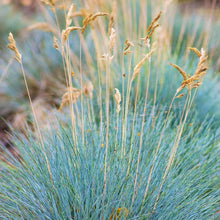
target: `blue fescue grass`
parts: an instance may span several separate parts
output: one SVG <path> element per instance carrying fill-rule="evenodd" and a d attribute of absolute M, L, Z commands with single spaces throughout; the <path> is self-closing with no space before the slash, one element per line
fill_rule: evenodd
<path fill-rule="evenodd" d="M 205 120 L 201 125 L 186 126 L 172 167 L 161 193 L 158 205 L 154 213 L 152 211 L 174 139 L 178 120 L 170 116 L 168 123 L 155 165 L 148 193 L 143 203 L 143 197 L 154 154 L 161 132 L 165 117 L 164 110 L 160 113 L 152 130 L 152 118 L 147 116 L 144 131 L 144 140 L 140 159 L 137 194 L 131 209 L 131 203 L 134 191 L 134 180 L 136 171 L 138 150 L 140 138 L 138 134 L 141 130 L 142 110 L 139 106 L 135 125 L 132 155 L 129 174 L 127 175 L 129 152 L 131 145 L 132 112 L 129 112 L 127 128 L 126 149 L 126 155 L 121 157 L 122 121 L 119 121 L 118 140 L 115 142 L 116 128 L 115 130 L 116 112 L 111 113 L 110 133 L 107 167 L 107 183 L 105 201 L 103 199 L 105 148 L 105 140 L 101 134 L 89 124 L 87 116 L 85 114 L 85 146 L 83 142 L 80 129 L 78 128 L 78 140 L 76 146 L 73 141 L 71 124 L 67 127 L 51 128 L 53 130 L 44 133 L 44 148 L 30 131 L 27 138 L 18 135 L 15 143 L 22 155 L 22 163 L 15 160 L 10 161 L 15 167 L 6 166 L 0 172 L 1 179 L 0 186 L 0 214 L 2 219 L 70 219 L 74 216 L 74 219 L 110 219 L 111 213 L 121 207 L 126 207 L 129 212 L 128 219 L 200 219 L 217 218 L 219 195 L 219 131 L 213 133 L 209 128 L 212 121 Z M 48 170 L 48 166 L 45 161 L 45 153 L 48 158 L 52 179 Z M 115 152 L 115 143 L 117 148 Z"/>
<path fill-rule="evenodd" d="M 161 136 L 169 104 L 176 90 L 180 85 L 181 76 L 167 63 L 171 62 L 178 64 L 188 73 L 192 75 L 196 67 L 197 62 L 194 55 L 185 56 L 185 47 L 194 45 L 200 48 L 203 40 L 199 43 L 188 38 L 196 27 L 196 39 L 205 33 L 201 26 L 195 26 L 204 19 L 197 18 L 185 20 L 176 13 L 175 17 L 162 18 L 170 24 L 175 18 L 171 39 L 171 48 L 166 48 L 152 55 L 150 84 L 143 136 L 142 148 L 139 148 L 142 131 L 145 92 L 149 70 L 149 64 L 144 65 L 141 71 L 137 111 L 135 115 L 135 122 L 133 130 L 133 115 L 137 80 L 132 82 L 127 123 L 125 127 L 127 136 L 123 137 L 124 110 L 125 106 L 122 106 L 117 128 L 117 115 L 115 111 L 114 96 L 110 95 L 110 104 L 109 126 L 107 122 L 108 114 L 105 110 L 107 97 L 105 90 L 108 85 L 101 83 L 102 94 L 99 98 L 99 73 L 96 63 L 99 58 L 95 56 L 95 47 L 90 30 L 86 30 L 84 37 L 91 52 L 92 62 L 90 66 L 86 66 L 85 56 L 87 51 L 80 50 L 78 34 L 71 34 L 70 39 L 70 46 L 76 54 L 82 53 L 81 66 L 85 82 L 90 78 L 89 71 L 94 78 L 94 97 L 90 104 L 94 109 L 94 123 L 90 123 L 90 117 L 86 111 L 87 105 L 77 103 L 80 114 L 83 106 L 83 132 L 80 127 L 81 119 L 77 118 L 75 135 L 78 139 L 73 138 L 73 129 L 70 123 L 63 123 L 70 120 L 70 116 L 63 119 L 58 115 L 60 122 L 56 126 L 52 123 L 48 130 L 41 131 L 43 140 L 31 130 L 27 130 L 25 137 L 15 133 L 14 146 L 18 148 L 22 158 L 15 158 L 6 152 L 9 163 L 3 165 L 0 171 L 0 218 L 6 219 L 113 219 L 119 209 L 123 209 L 121 219 L 158 219 L 218 219 L 220 198 L 219 173 L 219 120 L 218 106 L 219 97 L 215 96 L 219 92 L 217 79 L 214 78 L 213 65 L 210 61 L 210 70 L 200 90 L 186 122 L 171 169 L 161 190 L 160 189 L 176 136 L 185 98 L 175 100 L 155 162 L 153 162 L 159 140 Z M 119 54 L 114 57 L 111 66 L 111 95 L 115 86 L 122 92 L 122 71 L 128 72 L 132 70 L 144 54 L 144 49 L 137 43 L 139 39 L 138 32 L 142 30 L 138 16 L 141 9 L 139 2 L 129 2 L 134 29 L 129 34 L 129 25 L 120 18 L 116 27 L 120 43 Z M 24 54 L 24 63 L 30 82 L 37 83 L 48 72 L 48 76 L 54 78 L 58 77 L 57 69 L 62 65 L 61 57 L 55 50 L 51 50 L 52 38 L 47 34 L 35 35 L 34 33 L 29 35 L 35 43 L 30 49 L 27 43 L 21 46 L 31 55 Z M 3 83 L 4 92 L 15 100 L 14 105 L 19 106 L 18 99 L 23 87 L 21 76 L 14 77 L 10 75 Z M 123 57 L 125 69 L 123 70 L 121 62 L 124 41 L 128 37 L 135 41 L 136 48 L 129 67 L 129 56 Z M 148 25 L 153 17 L 151 3 L 146 7 Z M 153 105 L 156 77 L 158 71 L 158 85 L 156 106 Z M 149 188 L 145 197 L 146 188 L 152 166 L 154 166 Z M 183 25 L 186 25 L 183 40 L 179 41 L 179 34 Z M 80 89 L 79 76 L 76 80 L 71 78 L 74 86 Z M 107 68 L 100 73 L 104 81 L 107 74 Z M 100 100 L 102 100 L 103 118 L 100 118 Z M 208 48 L 218 45 L 214 41 L 210 41 Z M 58 12 L 59 20 L 64 19 L 63 12 Z M 54 93 L 57 89 L 53 83 L 50 88 Z M 154 209 L 158 194 L 160 195 L 156 209 Z M 78 64 L 75 60 L 72 64 L 74 70 Z M 125 78 L 125 91 L 127 88 L 127 78 Z M 119 6 L 118 10 L 121 15 L 123 10 Z M 102 18 L 106 20 L 103 25 L 107 26 L 107 18 Z M 216 31 L 209 36 L 216 36 Z M 96 34 L 101 40 L 101 33 Z M 109 133 L 108 144 L 106 138 Z M 63 28 L 65 22 L 61 21 Z M 158 58 L 161 51 L 162 57 Z M 126 94 L 122 99 L 126 100 Z M 50 12 L 53 18 L 54 14 Z"/>

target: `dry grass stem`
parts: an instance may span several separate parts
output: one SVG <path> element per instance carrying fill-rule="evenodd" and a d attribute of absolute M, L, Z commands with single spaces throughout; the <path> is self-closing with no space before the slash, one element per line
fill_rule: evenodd
<path fill-rule="evenodd" d="M 114 96 L 117 108 L 116 109 L 117 114 L 119 114 L 119 113 L 121 109 L 120 105 L 121 99 L 121 95 L 118 89 L 116 87 L 115 89 L 115 95 Z"/>
<path fill-rule="evenodd" d="M 155 51 L 155 49 L 153 49 L 146 55 L 145 56 L 136 66 L 135 66 L 132 78 L 132 81 L 137 77 L 140 72 L 140 71 L 146 60 L 148 60 Z"/>
<path fill-rule="evenodd" d="M 102 12 L 98 12 L 94 14 L 92 14 L 92 13 L 87 16 L 83 21 L 83 23 L 82 34 L 83 34 L 88 25 L 98 17 L 101 16 L 105 16 L 109 14 L 107 13 Z"/>
<path fill-rule="evenodd" d="M 67 90 L 66 94 L 65 92 L 62 98 L 62 100 L 59 110 L 60 111 L 67 105 L 71 103 L 71 101 L 74 103 L 76 103 L 81 94 L 81 91 L 78 89 L 72 87 L 68 87 Z"/>
<path fill-rule="evenodd" d="M 11 33 L 9 33 L 8 39 L 10 43 L 8 46 L 8 48 L 15 52 L 16 57 L 15 58 L 20 64 L 21 62 L 22 57 L 17 48 L 16 43 L 13 37 L 13 34 Z"/>
<path fill-rule="evenodd" d="M 72 26 L 70 27 L 69 27 L 62 31 L 62 38 L 63 44 L 68 38 L 70 33 L 74 30 L 79 30 L 83 28 L 80 27 Z"/>
<path fill-rule="evenodd" d="M 30 104 L 33 114 L 37 130 L 41 143 L 45 150 L 45 147 L 41 133 L 38 121 L 36 116 L 35 109 L 34 109 L 28 86 L 26 77 L 23 66 L 22 61 L 22 57 L 18 50 L 16 46 L 16 43 L 13 37 L 12 33 L 9 33 L 9 37 L 8 38 L 10 43 L 8 47 L 15 52 L 16 56 L 16 60 L 20 63 L 23 76 L 26 89 Z M 48 161 L 47 155 L 46 154 L 44 150 L 44 154 L 48 168 L 49 175 L 50 175 L 51 182 L 53 185 L 53 181 L 50 165 Z"/>

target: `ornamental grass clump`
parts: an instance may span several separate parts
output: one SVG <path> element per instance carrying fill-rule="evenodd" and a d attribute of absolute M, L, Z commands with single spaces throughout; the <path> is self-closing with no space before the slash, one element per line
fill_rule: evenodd
<path fill-rule="evenodd" d="M 59 20 L 61 15 L 59 6 L 62 1 L 43 1 L 53 12 L 45 10 L 47 22 L 55 31 L 50 32 L 52 53 L 58 52 L 63 66 L 62 77 L 66 89 L 60 90 L 59 105 L 53 106 L 53 117 L 48 118 L 52 111 L 46 112 L 45 123 L 50 126 L 42 128 L 36 110 L 42 103 L 33 101 L 23 65 L 25 53 L 20 53 L 12 34 L 9 35 L 10 49 L 12 49 L 21 68 L 33 116 L 32 126 L 24 126 L 24 135 L 13 130 L 13 143 L 20 155 L 15 157 L 5 147 L 1 147 L 4 158 L 0 168 L 0 215 L 2 219 L 104 219 L 108 220 L 125 219 L 199 219 L 219 218 L 219 180 L 218 175 L 219 141 L 220 131 L 213 126 L 214 118 L 207 116 L 199 121 L 197 112 L 193 105 L 196 95 L 208 70 L 208 51 L 200 48 L 206 48 L 205 45 L 190 48 L 200 60 L 194 72 L 193 70 L 196 61 L 183 54 L 172 54 L 166 46 L 161 50 L 160 38 L 167 34 L 168 40 L 174 40 L 168 36 L 173 26 L 167 25 L 166 20 L 167 13 L 157 10 L 156 16 L 148 15 L 149 6 L 143 2 L 91 1 L 72 4 L 62 12 L 63 22 Z M 128 19 L 122 16 L 126 10 L 136 19 Z M 179 71 L 184 80 L 178 85 L 180 78 L 175 69 Z M 92 25 L 91 30 L 87 30 L 88 25 Z M 180 67 L 172 63 L 181 63 Z M 167 94 L 170 89 L 171 99 Z M 168 65 L 171 61 L 172 68 Z M 55 72 L 54 77 L 59 77 Z M 95 2 L 97 7 L 93 7 Z"/>

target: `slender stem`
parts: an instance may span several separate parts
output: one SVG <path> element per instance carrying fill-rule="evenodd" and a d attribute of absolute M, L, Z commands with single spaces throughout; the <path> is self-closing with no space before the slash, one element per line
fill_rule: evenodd
<path fill-rule="evenodd" d="M 104 168 L 105 166 L 104 173 L 104 183 L 103 200 L 103 206 L 104 208 L 104 203 L 106 191 L 107 179 L 107 166 L 108 154 L 109 136 L 109 104 L 110 93 L 109 88 L 110 82 L 110 60 L 109 55 L 106 60 L 106 121 L 107 119 L 106 138 L 105 155 L 105 163 Z M 108 50 L 108 54 L 110 54 L 109 52 Z"/>
<path fill-rule="evenodd" d="M 172 106 L 177 94 L 178 93 L 176 93 L 173 98 L 170 105 L 167 115 L 165 120 L 164 125 L 162 129 L 162 130 L 159 141 L 157 147 L 154 157 L 152 166 L 151 167 L 150 173 L 148 179 L 147 185 L 145 190 L 144 197 L 142 204 L 143 207 L 143 204 L 146 198 L 150 182 L 154 167 L 157 157 L 158 153 L 161 143 L 163 136 L 165 130 L 169 115 L 171 111 Z"/>
<path fill-rule="evenodd" d="M 50 166 L 45 150 L 46 149 L 43 141 L 42 135 L 40 131 L 39 123 L 38 123 L 35 111 L 33 105 L 29 90 L 27 81 L 26 76 L 24 70 L 22 61 L 19 63 L 21 64 L 21 68 L 25 84 L 25 85 L 27 92 L 30 104 L 33 114 L 37 130 L 41 143 L 44 149 L 43 150 L 43 154 L 44 154 L 48 169 L 48 170 L 52 184 L 53 184 L 53 182 L 51 170 Z"/>
<path fill-rule="evenodd" d="M 145 100 L 143 114 L 142 126 L 141 128 L 140 141 L 138 154 L 138 158 L 136 172 L 134 186 L 134 191 L 132 199 L 131 210 L 132 210 L 134 200 L 136 196 L 137 186 L 137 182 L 139 171 L 139 167 L 141 152 L 143 140 L 143 133 L 145 122 L 145 115 L 146 111 L 145 111 L 147 104 L 148 97 L 149 85 L 150 77 L 151 73 L 150 68 L 151 70 L 151 63 L 149 60 L 149 70 L 147 82 L 146 92 L 145 96 Z"/>
<path fill-rule="evenodd" d="M 191 100 L 191 91 L 189 91 L 182 114 L 180 122 L 176 136 L 171 152 L 167 166 L 164 174 L 162 183 L 161 183 L 157 197 L 154 205 L 152 213 L 153 213 L 157 206 L 160 195 L 160 193 L 165 182 L 171 166 L 172 166 L 177 150 L 181 136 L 182 136 L 183 129 L 189 112 L 196 92 L 194 94 Z M 182 122 L 183 116 L 184 118 L 183 124 Z M 187 109 L 186 107 L 187 104 Z M 185 118 L 184 116 L 185 113 Z M 186 108 L 186 112 L 185 110 Z"/>
<path fill-rule="evenodd" d="M 84 127 L 84 118 L 83 103 L 83 95 L 81 95 L 81 117 L 82 135 L 83 141 L 84 151 L 85 149 L 85 142 Z M 82 68 L 82 48 L 81 41 L 82 35 L 80 32 L 80 79 L 81 91 L 83 88 L 83 83 Z"/>

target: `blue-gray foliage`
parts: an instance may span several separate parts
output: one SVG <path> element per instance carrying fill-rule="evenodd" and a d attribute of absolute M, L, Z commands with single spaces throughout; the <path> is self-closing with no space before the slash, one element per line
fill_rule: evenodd
<path fill-rule="evenodd" d="M 107 181 L 106 194 L 103 202 L 105 150 L 105 122 L 103 126 L 103 134 L 99 130 L 99 126 L 95 128 L 90 123 L 86 114 L 84 124 L 85 146 L 83 142 L 80 128 L 76 129 L 78 133 L 77 145 L 73 142 L 71 125 L 64 127 L 54 128 L 43 135 L 44 148 L 38 139 L 30 131 L 28 137 L 18 136 L 15 142 L 16 147 L 20 150 L 22 157 L 21 161 L 10 159 L 11 163 L 16 167 L 4 166 L 0 172 L 0 213 L 1 219 L 67 219 L 103 219 L 110 219 L 111 213 L 121 207 L 126 207 L 129 212 L 128 219 L 217 219 L 220 198 L 219 183 L 219 131 L 213 132 L 210 128 L 212 121 L 207 119 L 200 125 L 186 126 L 183 133 L 173 165 L 162 189 L 156 211 L 151 214 L 167 163 L 175 136 L 179 119 L 169 116 L 168 123 L 155 165 L 146 200 L 142 202 L 151 166 L 165 118 L 165 112 L 161 111 L 154 126 L 150 114 L 146 116 L 138 176 L 137 193 L 131 211 L 131 206 L 134 189 L 134 181 L 136 173 L 140 136 L 143 109 L 138 107 L 132 145 L 133 147 L 129 175 L 127 175 L 129 155 L 131 145 L 133 116 L 131 111 L 129 112 L 127 128 L 127 135 L 125 147 L 126 151 L 125 155 L 121 154 L 122 144 L 122 122 L 120 118 L 119 122 L 118 137 L 115 141 L 116 131 L 116 112 L 111 112 L 107 168 Z M 46 162 L 45 154 L 51 170 L 51 177 Z"/>

